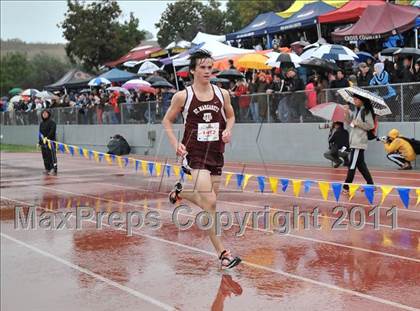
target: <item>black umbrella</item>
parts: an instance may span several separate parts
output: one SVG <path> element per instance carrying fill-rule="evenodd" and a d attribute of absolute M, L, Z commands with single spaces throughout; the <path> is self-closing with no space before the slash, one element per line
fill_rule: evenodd
<path fill-rule="evenodd" d="M 215 78 L 211 78 L 210 81 L 210 82 L 214 84 L 219 83 L 229 83 L 230 81 L 230 80 L 223 78 L 213 77 Z"/>
<path fill-rule="evenodd" d="M 167 82 L 165 78 L 159 76 L 153 75 L 149 77 L 145 80 L 148 82 L 152 84 L 159 81 L 165 81 Z"/>
<path fill-rule="evenodd" d="M 228 69 L 230 70 L 225 70 L 221 72 L 218 74 L 217 75 L 218 78 L 225 78 L 231 80 L 243 79 L 244 77 L 244 75 L 242 73 L 235 69 Z"/>
<path fill-rule="evenodd" d="M 165 81 L 157 81 L 153 83 L 152 82 L 152 87 L 157 88 L 174 88 L 174 86 L 170 83 L 168 81 L 164 80 Z"/>
<path fill-rule="evenodd" d="M 213 68 L 212 73 L 213 74 L 218 73 L 221 71 L 219 69 L 215 68 Z"/>
<path fill-rule="evenodd" d="M 401 48 L 395 47 L 390 47 L 392 48 L 387 48 L 383 50 L 380 52 L 382 56 L 393 56 L 394 52 L 400 49 Z"/>
<path fill-rule="evenodd" d="M 322 59 L 314 58 L 308 58 L 310 59 L 302 60 L 300 63 L 301 66 L 309 68 L 314 70 L 321 71 L 337 71 L 341 69 L 334 63 L 330 61 Z"/>
<path fill-rule="evenodd" d="M 397 50 L 392 54 L 395 55 L 399 55 L 404 57 L 406 56 L 415 57 L 419 57 L 420 55 L 420 50 L 415 48 L 401 48 Z"/>
<path fill-rule="evenodd" d="M 420 94 L 418 94 L 414 96 L 411 102 L 412 105 L 419 105 L 420 107 Z"/>

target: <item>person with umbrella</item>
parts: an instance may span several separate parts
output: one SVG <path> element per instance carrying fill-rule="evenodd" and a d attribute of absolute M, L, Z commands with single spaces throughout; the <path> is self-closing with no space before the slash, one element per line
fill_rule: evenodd
<path fill-rule="evenodd" d="M 184 90 L 176 93 L 173 98 L 170 106 L 162 122 L 169 140 L 177 155 L 184 158 L 182 169 L 187 174 L 192 174 L 194 189 L 184 189 L 180 181 L 176 183 L 173 190 L 169 195 L 170 202 L 174 204 L 180 200 L 185 199 L 201 207 L 211 219 L 212 225 L 208 232 L 211 241 L 218 255 L 222 269 L 231 269 L 241 262 L 241 258 L 232 256 L 231 252 L 225 248 L 219 236 L 216 232 L 216 203 L 224 161 L 223 156 L 225 145 L 231 141 L 231 132 L 235 122 L 234 112 L 230 101 L 230 97 L 228 92 L 213 85 L 210 82 L 214 60 L 209 52 L 202 50 L 198 50 L 190 55 L 190 71 L 193 76 L 193 83 Z M 183 113 L 185 129 L 182 142 L 178 141 L 173 129 L 173 124 L 180 113 Z"/>
<path fill-rule="evenodd" d="M 349 189 L 349 185 L 353 182 L 355 174 L 357 168 L 368 184 L 374 184 L 372 177 L 366 164 L 364 158 L 364 154 L 368 144 L 368 131 L 374 129 L 376 116 L 370 99 L 360 94 L 352 93 L 351 96 L 356 109 L 352 114 L 350 111 L 348 105 L 345 105 L 345 121 L 351 126 L 350 139 L 350 164 L 348 168 L 347 176 L 343 188 L 345 193 L 348 193 Z"/>

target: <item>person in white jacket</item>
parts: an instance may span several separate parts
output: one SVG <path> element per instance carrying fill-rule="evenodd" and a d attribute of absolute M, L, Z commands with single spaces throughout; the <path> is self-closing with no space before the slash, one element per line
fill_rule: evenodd
<path fill-rule="evenodd" d="M 356 109 L 353 113 L 349 111 L 349 106 L 345 106 L 345 110 L 346 122 L 351 126 L 350 139 L 350 164 L 348 168 L 347 176 L 343 187 L 344 191 L 348 193 L 349 188 L 349 184 L 353 182 L 355 174 L 357 168 L 364 178 L 367 184 L 374 184 L 372 177 L 366 164 L 364 158 L 364 153 L 367 148 L 368 142 L 368 131 L 374 128 L 375 113 L 370 100 L 356 94 L 352 96 Z"/>

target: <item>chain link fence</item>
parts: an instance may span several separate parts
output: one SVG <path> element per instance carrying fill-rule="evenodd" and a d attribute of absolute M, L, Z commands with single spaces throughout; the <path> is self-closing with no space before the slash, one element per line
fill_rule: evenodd
<path fill-rule="evenodd" d="M 336 89 L 326 89 L 319 92 L 311 91 L 285 92 L 268 94 L 264 93 L 247 95 L 239 97 L 232 97 L 231 100 L 237 123 L 258 123 L 262 122 L 271 123 L 324 122 L 324 120 L 314 116 L 307 109 L 309 102 L 318 104 L 326 102 L 335 102 L 344 104 L 343 99 L 338 94 Z M 52 118 L 58 124 L 149 124 L 160 123 L 166 111 L 158 100 L 134 104 L 120 104 L 116 110 L 110 106 L 86 108 L 58 108 L 52 109 Z M 420 92 L 420 83 L 407 83 L 382 86 L 362 87 L 382 96 L 392 111 L 391 115 L 381 117 L 380 121 L 400 122 L 420 121 L 420 95 L 415 98 Z M 9 111 L 1 113 L 1 125 L 38 125 L 41 120 L 41 109 L 27 112 L 21 111 Z M 182 123 L 182 119 L 180 115 L 175 122 Z"/>

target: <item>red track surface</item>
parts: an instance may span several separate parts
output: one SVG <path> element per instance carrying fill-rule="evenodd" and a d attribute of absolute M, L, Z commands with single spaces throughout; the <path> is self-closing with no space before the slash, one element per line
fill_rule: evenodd
<path fill-rule="evenodd" d="M 375 231 L 372 217 L 367 217 L 368 224 L 361 230 L 332 231 L 331 227 L 338 215 L 331 211 L 339 204 L 349 209 L 356 205 L 364 207 L 366 215 L 370 208 L 362 193 L 358 193 L 351 203 L 343 198 L 337 205 L 330 191 L 329 201 L 324 202 L 315 186 L 309 193 L 295 199 L 290 186 L 286 193 L 260 194 L 253 190 L 258 188 L 255 180 L 251 179 L 245 192 L 240 192 L 234 189 L 235 181 L 233 177 L 230 185 L 219 197 L 218 210 L 235 211 L 261 211 L 267 205 L 274 209 L 290 212 L 295 204 L 303 211 L 311 211 L 318 206 L 320 210 L 320 230 L 294 229 L 287 235 L 247 227 L 244 237 L 236 237 L 237 225 L 224 233 L 224 243 L 243 258 L 244 262 L 228 275 L 218 270 L 218 262 L 205 232 L 195 227 L 185 231 L 179 230 L 171 220 L 172 207 L 167 203 L 166 195 L 175 178 L 146 177 L 132 169 L 96 163 L 67 155 L 59 155 L 59 176 L 41 176 L 41 158 L 39 154 L 1 154 L 1 310 L 158 310 L 165 309 L 200 310 L 418 310 L 420 305 L 420 206 L 415 207 L 416 199 L 412 192 L 409 209 L 404 209 L 395 190 L 386 200 L 380 210 L 381 226 Z M 163 225 L 159 231 L 148 228 L 134 229 L 132 237 L 127 236 L 124 225 L 120 230 L 104 224 L 102 230 L 97 230 L 93 222 L 83 222 L 83 230 L 75 230 L 75 217 L 71 217 L 69 224 L 74 229 L 52 230 L 14 230 L 15 207 L 36 206 L 38 214 L 47 209 L 57 212 L 75 212 L 77 206 L 91 207 L 108 213 L 112 211 L 159 211 Z M 292 178 L 344 181 L 345 170 L 311 166 L 269 165 L 264 168 L 255 164 L 247 164 L 244 172 Z M 420 173 L 382 170 L 371 170 L 377 184 L 403 185 L 420 187 Z M 384 214 L 393 204 L 398 206 L 398 229 L 390 229 L 391 219 Z M 226 171 L 242 171 L 243 165 L 228 163 Z M 192 205 L 192 217 L 200 210 Z M 376 195 L 375 204 L 380 198 L 380 190 Z"/>

